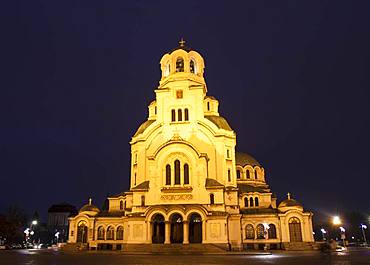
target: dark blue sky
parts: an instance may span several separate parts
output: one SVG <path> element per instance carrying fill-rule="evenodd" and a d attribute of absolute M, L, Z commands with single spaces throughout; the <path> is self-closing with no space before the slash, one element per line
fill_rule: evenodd
<path fill-rule="evenodd" d="M 369 119 L 370 23 L 369 19 L 370 1 L 105 1 L 8 1 L 0 4 L 0 68 L 1 72 L 0 85 L 0 167 L 1 189 L 0 212 L 10 203 L 17 203 L 30 212 L 37 210 L 43 214 L 51 204 L 66 201 L 80 207 L 91 196 L 99 207 L 107 194 L 117 193 L 127 189 L 129 181 L 130 149 L 129 142 L 136 129 L 147 118 L 147 106 L 154 98 L 154 91 L 160 78 L 159 61 L 162 55 L 176 46 L 180 37 L 184 37 L 188 45 L 201 53 L 205 58 L 208 93 L 219 99 L 221 112 L 237 133 L 237 149 L 253 154 L 266 169 L 268 182 L 281 199 L 289 191 L 307 208 L 319 213 L 335 213 L 337 209 L 370 211 L 367 196 L 370 184 L 369 171 L 370 124 Z"/>

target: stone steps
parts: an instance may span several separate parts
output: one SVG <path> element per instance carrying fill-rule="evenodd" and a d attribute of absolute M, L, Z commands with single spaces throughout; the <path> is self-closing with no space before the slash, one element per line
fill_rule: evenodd
<path fill-rule="evenodd" d="M 316 244 L 313 242 L 285 242 L 287 243 L 283 243 L 283 249 L 288 250 L 303 250 L 301 251 L 308 250 L 316 250 L 317 248 Z"/>
<path fill-rule="evenodd" d="M 227 248 L 226 243 L 225 245 L 205 244 L 124 244 L 122 251 L 127 252 L 134 252 L 157 253 L 220 253 L 225 252 Z"/>

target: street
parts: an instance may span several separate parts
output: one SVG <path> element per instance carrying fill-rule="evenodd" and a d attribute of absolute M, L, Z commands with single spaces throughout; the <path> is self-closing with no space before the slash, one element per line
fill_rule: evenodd
<path fill-rule="evenodd" d="M 0 251 L 0 265 L 18 265 L 22 264 L 33 265 L 95 265 L 148 264 L 175 264 L 179 265 L 192 264 L 205 264 L 209 265 L 216 264 L 251 265 L 270 264 L 289 265 L 293 264 L 314 265 L 320 264 L 343 265 L 355 265 L 370 264 L 370 249 L 352 249 L 345 252 L 322 253 L 320 252 L 283 252 L 285 251 L 274 252 L 269 255 L 256 255 L 224 254 L 215 255 L 209 254 L 193 254 L 189 255 L 173 254 L 130 254 L 119 252 L 83 252 L 73 253 L 51 250 L 4 250 Z"/>

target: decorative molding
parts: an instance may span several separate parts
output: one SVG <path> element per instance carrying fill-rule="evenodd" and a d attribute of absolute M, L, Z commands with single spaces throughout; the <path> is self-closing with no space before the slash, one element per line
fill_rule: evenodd
<path fill-rule="evenodd" d="M 192 194 L 170 194 L 172 195 L 168 194 L 169 195 L 165 194 L 167 195 L 161 195 L 161 200 L 173 201 L 176 200 L 189 200 L 193 199 L 193 198 Z"/>

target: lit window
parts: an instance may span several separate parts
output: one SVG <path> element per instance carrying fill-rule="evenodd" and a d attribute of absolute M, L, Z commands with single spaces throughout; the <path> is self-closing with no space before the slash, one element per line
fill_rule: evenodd
<path fill-rule="evenodd" d="M 264 224 L 261 224 L 257 225 L 257 230 L 256 228 L 257 232 L 257 239 L 264 239 L 265 237 L 265 232 L 264 234 L 265 230 L 265 229 L 263 225 Z"/>
<path fill-rule="evenodd" d="M 116 240 L 123 240 L 123 237 L 124 231 L 122 226 L 119 226 L 117 229 L 116 236 Z"/>
<path fill-rule="evenodd" d="M 114 240 L 114 229 L 111 225 L 109 228 L 108 226 L 107 233 L 107 240 Z"/>
<path fill-rule="evenodd" d="M 246 239 L 253 239 L 255 238 L 255 234 L 253 225 L 249 224 L 246 227 Z"/>

